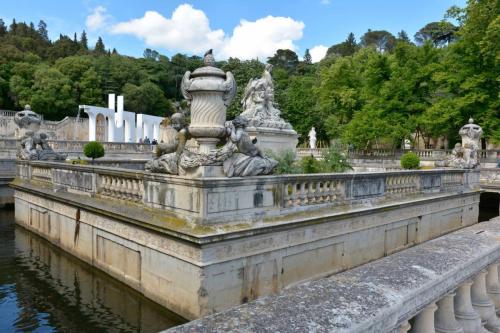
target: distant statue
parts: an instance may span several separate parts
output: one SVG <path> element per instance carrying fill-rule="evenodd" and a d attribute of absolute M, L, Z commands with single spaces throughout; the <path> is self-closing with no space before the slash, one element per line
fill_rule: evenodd
<path fill-rule="evenodd" d="M 274 85 L 271 74 L 272 68 L 272 64 L 267 64 L 260 79 L 251 79 L 248 83 L 245 89 L 241 103 L 243 108 L 241 115 L 249 120 L 249 125 L 254 126 L 291 129 L 291 125 L 283 120 L 280 115 L 282 113 L 277 109 L 274 98 Z"/>
<path fill-rule="evenodd" d="M 251 139 L 245 129 L 249 120 L 242 116 L 238 116 L 231 122 L 227 122 L 226 125 L 230 142 L 236 145 L 238 151 L 224 161 L 223 166 L 224 172 L 228 178 L 235 176 L 240 177 L 262 175 L 271 174 L 278 162 L 270 158 L 265 157 L 261 150 L 255 145 L 257 139 Z"/>
<path fill-rule="evenodd" d="M 309 140 L 309 145 L 310 149 L 316 149 L 316 143 L 317 141 L 315 127 L 312 127 L 308 134 Z"/>
<path fill-rule="evenodd" d="M 480 144 L 480 140 L 483 132 L 482 128 L 478 125 L 473 123 L 474 122 L 472 118 L 470 118 L 468 124 L 464 125 L 459 131 L 459 133 L 462 138 L 462 143 L 457 143 L 454 148 L 451 156 L 448 156 L 444 161 L 436 161 L 436 166 L 443 167 L 449 167 L 469 169 L 475 168 L 479 166 L 479 159 L 478 152 Z"/>
<path fill-rule="evenodd" d="M 404 149 L 407 150 L 411 149 L 411 141 L 408 139 L 404 139 Z"/>
<path fill-rule="evenodd" d="M 30 106 L 26 105 L 24 110 L 16 113 L 14 117 L 14 121 L 19 127 L 21 135 L 21 142 L 20 147 L 17 153 L 17 158 L 25 160 L 65 160 L 67 156 L 54 152 L 53 150 L 48 144 L 48 136 L 46 133 L 40 132 L 41 118 L 38 114 L 32 111 Z"/>

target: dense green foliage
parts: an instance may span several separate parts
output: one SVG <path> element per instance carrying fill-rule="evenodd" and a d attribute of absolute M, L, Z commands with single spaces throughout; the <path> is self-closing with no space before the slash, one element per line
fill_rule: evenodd
<path fill-rule="evenodd" d="M 277 154 L 267 150 L 266 154 L 276 160 L 278 164 L 275 170 L 275 174 L 286 174 L 315 173 L 344 172 L 348 170 L 353 170 L 345 155 L 342 151 L 340 145 L 332 145 L 327 149 L 323 150 L 321 159 L 317 159 L 313 156 L 307 156 L 297 161 L 293 151 L 287 150 L 281 152 Z"/>
<path fill-rule="evenodd" d="M 92 141 L 84 145 L 83 151 L 84 155 L 89 158 L 92 158 L 92 161 L 97 158 L 104 157 L 105 153 L 103 145 L 100 142 Z"/>
<path fill-rule="evenodd" d="M 415 44 L 404 30 L 394 36 L 386 30 L 369 30 L 357 40 L 351 32 L 343 42 L 330 47 L 326 58 L 314 65 L 308 50 L 302 60 L 291 50 L 279 50 L 267 60 L 274 65 L 275 100 L 282 112 L 283 117 L 291 123 L 304 141 L 310 128 L 315 125 L 319 141 L 339 138 L 345 143 L 360 149 L 368 149 L 376 145 L 397 147 L 412 135 L 428 140 L 432 137 L 445 136 L 452 145 L 458 138 L 457 131 L 471 116 L 484 130 L 484 137 L 493 142 L 500 142 L 499 62 L 500 28 L 500 7 L 497 0 L 469 0 L 466 9 L 452 7 L 446 14 L 446 20 L 426 24 L 415 35 Z M 61 119 L 65 116 L 76 114 L 78 104 L 105 105 L 107 93 L 125 94 L 125 106 L 128 110 L 156 115 L 167 115 L 173 112 L 172 102 L 181 100 L 179 86 L 185 70 L 192 71 L 203 63 L 200 57 L 177 54 L 170 58 L 150 49 L 144 50 L 144 57 L 139 59 L 120 55 L 116 50 L 107 50 L 101 37 L 93 48 L 89 48 L 86 33 L 71 38 L 62 34 L 57 41 L 49 41 L 47 27 L 42 21 L 37 25 L 14 22 L 8 27 L 0 20 L 0 109 L 21 109 L 26 103 L 49 119 Z M 224 71 L 233 71 L 238 85 L 237 97 L 228 110 L 228 120 L 241 112 L 241 96 L 249 80 L 261 75 L 264 64 L 257 60 L 242 61 L 233 57 L 218 64 Z"/>
<path fill-rule="evenodd" d="M 419 169 L 420 165 L 420 159 L 416 153 L 412 152 L 408 152 L 404 154 L 403 154 L 400 159 L 400 164 L 402 168 L 407 169 Z"/>

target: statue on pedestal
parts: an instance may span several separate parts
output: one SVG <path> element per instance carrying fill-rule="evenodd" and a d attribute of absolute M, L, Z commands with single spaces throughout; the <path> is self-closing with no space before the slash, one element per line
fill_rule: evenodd
<path fill-rule="evenodd" d="M 292 129 L 291 125 L 281 118 L 280 114 L 281 112 L 276 107 L 274 99 L 274 86 L 271 74 L 272 68 L 272 64 L 267 64 L 261 78 L 257 79 L 251 79 L 248 83 L 245 89 L 241 103 L 243 108 L 241 115 L 249 119 L 249 126 L 285 129 Z"/>
<path fill-rule="evenodd" d="M 475 124 L 472 118 L 470 118 L 469 123 L 463 126 L 459 131 L 459 133 L 462 138 L 462 143 L 457 143 L 454 148 L 451 156 L 448 156 L 444 161 L 436 161 L 436 166 L 443 167 L 450 167 L 468 169 L 473 169 L 479 166 L 479 161 L 478 152 L 480 144 L 480 141 L 483 131 L 479 125 Z"/>
<path fill-rule="evenodd" d="M 309 143 L 310 149 L 316 149 L 316 143 L 317 141 L 315 127 L 312 127 L 308 134 L 309 139 Z"/>
<path fill-rule="evenodd" d="M 39 131 L 41 123 L 41 117 L 36 113 L 32 111 L 29 105 L 25 105 L 25 110 L 17 112 L 14 117 L 14 121 L 18 126 L 20 130 L 21 140 L 20 138 L 21 143 L 17 153 L 17 158 L 24 160 L 65 160 L 67 156 L 54 152 L 53 150 L 48 144 L 48 134 Z"/>

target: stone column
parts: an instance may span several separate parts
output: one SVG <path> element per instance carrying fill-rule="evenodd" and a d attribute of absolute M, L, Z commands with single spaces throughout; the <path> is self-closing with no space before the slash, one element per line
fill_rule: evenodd
<path fill-rule="evenodd" d="M 108 136 L 107 141 L 110 142 L 115 142 L 115 127 L 116 129 L 114 118 L 114 114 L 113 116 L 109 116 L 107 117 L 108 123 L 107 122 L 108 128 Z"/>
<path fill-rule="evenodd" d="M 442 299 L 438 301 L 437 305 L 438 309 L 435 315 L 435 331 L 438 333 L 463 333 L 464 331 L 460 325 L 455 318 L 454 307 L 454 299 L 455 293 L 446 294 Z"/>
<path fill-rule="evenodd" d="M 496 332 L 500 333 L 500 320 L 497 318 L 494 304 L 491 300 L 487 294 L 486 287 L 486 276 L 487 272 L 483 270 L 474 278 L 474 282 L 471 289 L 471 297 L 473 308 L 477 311 L 480 316 L 483 323 L 485 323 L 485 328 L 492 332 Z"/>
<path fill-rule="evenodd" d="M 489 266 L 487 275 L 486 280 L 486 284 L 487 292 L 489 296 L 493 302 L 497 313 L 500 309 L 500 285 L 498 275 L 498 263 L 495 263 Z"/>
<path fill-rule="evenodd" d="M 416 317 L 415 322 L 412 328 L 411 333 L 435 333 L 434 324 L 434 313 L 438 307 L 434 304 L 436 303 L 431 303 L 420 312 Z"/>
<path fill-rule="evenodd" d="M 465 333 L 487 332 L 483 327 L 480 316 L 475 311 L 472 305 L 471 298 L 471 289 L 472 281 L 466 281 L 457 289 L 457 293 L 454 299 L 454 305 L 455 315 L 457 320 L 462 327 Z"/>
<path fill-rule="evenodd" d="M 411 326 L 408 321 L 406 321 L 400 325 L 399 330 L 398 332 L 401 333 L 406 333 L 410 330 Z"/>
<path fill-rule="evenodd" d="M 89 135 L 88 140 L 91 141 L 95 141 L 96 139 L 96 116 L 92 113 L 88 113 L 89 117 Z"/>

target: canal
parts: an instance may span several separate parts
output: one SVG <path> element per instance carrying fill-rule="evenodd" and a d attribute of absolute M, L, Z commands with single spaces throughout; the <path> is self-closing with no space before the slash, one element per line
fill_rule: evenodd
<path fill-rule="evenodd" d="M 123 284 L 59 249 L 40 237 L 14 224 L 14 210 L 0 209 L 0 332 L 156 332 L 186 322 L 184 320 Z"/>

